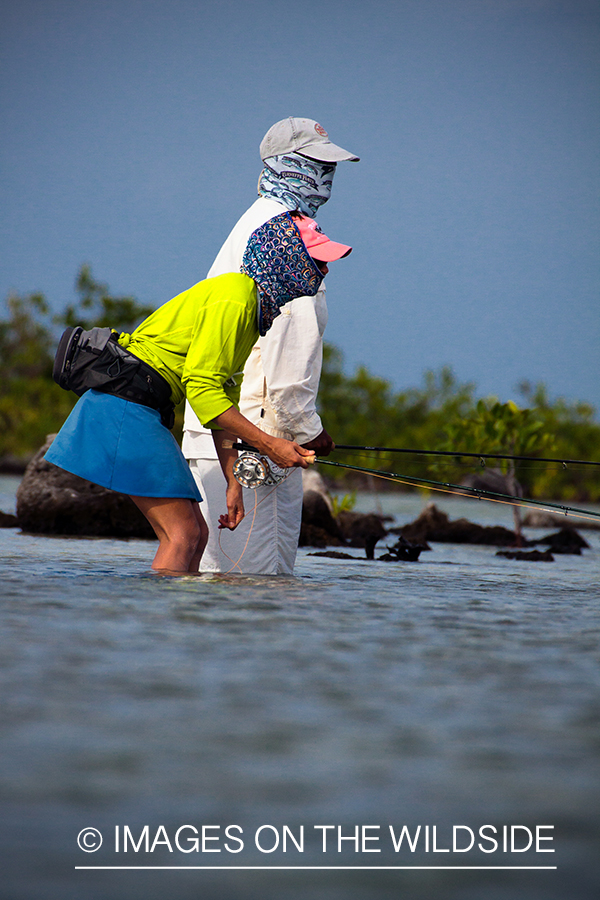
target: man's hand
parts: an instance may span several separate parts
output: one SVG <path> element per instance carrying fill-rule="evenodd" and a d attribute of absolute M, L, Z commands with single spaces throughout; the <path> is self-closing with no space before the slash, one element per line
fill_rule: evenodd
<path fill-rule="evenodd" d="M 322 432 L 309 442 L 302 444 L 302 446 L 306 449 L 314 451 L 317 456 L 327 456 L 335 448 L 335 444 L 329 434 L 323 429 Z"/>

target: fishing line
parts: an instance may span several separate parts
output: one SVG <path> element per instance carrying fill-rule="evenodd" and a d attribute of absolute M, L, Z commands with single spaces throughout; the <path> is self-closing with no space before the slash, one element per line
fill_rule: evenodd
<path fill-rule="evenodd" d="M 272 490 L 267 493 L 259 502 L 257 492 L 254 493 L 255 498 L 255 502 L 252 519 L 246 541 L 240 556 L 236 562 L 222 549 L 221 538 L 224 529 L 219 529 L 218 544 L 220 550 L 227 559 L 234 564 L 225 574 L 230 574 L 236 568 L 240 569 L 240 574 L 244 574 L 243 573 L 239 564 L 243 557 L 247 549 L 250 538 L 254 527 L 257 509 L 259 505 L 267 499 L 279 485 L 275 485 Z M 245 512 L 238 525 L 250 514 Z"/>
<path fill-rule="evenodd" d="M 393 473 L 384 473 L 374 470 L 319 458 L 317 462 L 321 464 L 344 468 L 368 474 L 398 483 L 420 487 L 430 488 L 434 490 L 460 496 L 467 496 L 513 506 L 534 506 L 548 512 L 558 510 L 566 516 L 571 513 L 580 518 L 600 519 L 600 513 L 562 505 L 549 502 L 537 501 L 525 498 L 520 498 L 491 491 L 425 479 L 419 479 Z"/>
<path fill-rule="evenodd" d="M 233 565 L 223 574 L 230 574 L 235 568 L 239 568 L 242 575 L 242 571 L 239 564 L 246 550 L 254 524 L 258 503 L 257 496 L 255 493 L 255 501 L 252 520 L 246 542 L 243 548 L 242 552 L 237 561 L 235 561 L 223 550 L 221 542 L 221 536 L 224 529 L 220 528 L 218 530 L 218 545 L 221 552 Z M 244 515 L 238 524 L 238 525 L 246 518 L 248 514 L 244 512 Z"/>

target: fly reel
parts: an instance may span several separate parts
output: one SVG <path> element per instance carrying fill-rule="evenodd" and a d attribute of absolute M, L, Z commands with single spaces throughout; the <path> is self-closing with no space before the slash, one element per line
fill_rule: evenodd
<path fill-rule="evenodd" d="M 256 453 L 246 451 L 241 453 L 233 465 L 233 473 L 237 481 L 245 488 L 255 489 L 262 485 L 273 486 L 282 482 L 289 474 L 292 469 L 280 467 L 266 456 L 260 456 Z"/>

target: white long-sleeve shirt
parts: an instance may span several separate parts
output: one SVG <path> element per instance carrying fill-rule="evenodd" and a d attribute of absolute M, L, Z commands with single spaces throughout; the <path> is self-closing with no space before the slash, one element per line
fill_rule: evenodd
<path fill-rule="evenodd" d="M 324 284 L 316 296 L 298 298 L 284 305 L 268 333 L 256 343 L 244 369 L 239 409 L 245 417 L 266 432 L 278 437 L 293 439 L 304 445 L 324 430 L 315 406 L 321 370 L 323 335 L 328 318 Z M 248 240 L 253 231 L 287 209 L 277 200 L 260 197 L 242 216 L 226 240 L 208 273 L 209 278 L 232 272 L 239 272 Z M 211 432 L 203 427 L 187 402 L 182 450 L 187 459 L 217 458 Z"/>

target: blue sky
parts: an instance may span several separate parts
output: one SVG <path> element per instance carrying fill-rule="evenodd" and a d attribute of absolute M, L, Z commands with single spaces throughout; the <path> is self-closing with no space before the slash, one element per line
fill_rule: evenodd
<path fill-rule="evenodd" d="M 596 0 L 311 0 L 292 5 L 230 0 L 208 3 L 185 0 L 5 0 L 0 3 L 0 81 L 1 159 L 0 296 L 42 290 L 56 309 L 73 300 L 75 275 L 84 261 L 115 292 L 158 305 L 203 278 L 228 231 L 254 198 L 260 166 L 258 144 L 270 124 L 290 114 L 317 118 L 335 141 L 360 156 L 362 162 L 339 164 L 331 201 L 318 218 L 328 235 L 355 247 L 351 257 L 332 266 L 327 280 L 330 317 L 326 338 L 343 349 L 348 371 L 360 362 L 401 389 L 420 384 L 424 369 L 451 365 L 459 379 L 476 381 L 479 394 L 518 399 L 516 385 L 523 379 L 546 382 L 551 395 L 590 401 L 600 409 L 599 206 L 600 7 Z"/>

